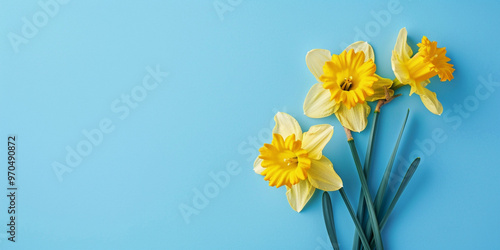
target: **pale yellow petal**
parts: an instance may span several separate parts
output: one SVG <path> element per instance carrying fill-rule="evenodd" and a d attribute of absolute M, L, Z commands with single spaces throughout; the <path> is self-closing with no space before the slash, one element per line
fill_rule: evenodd
<path fill-rule="evenodd" d="M 402 28 L 399 33 L 398 36 L 394 49 L 394 52 L 405 62 L 410 59 L 413 53 L 411 48 L 410 47 L 407 43 L 407 32 L 406 28 Z"/>
<path fill-rule="evenodd" d="M 410 88 L 411 86 L 409 96 L 411 96 L 415 93 L 418 92 L 418 88 L 417 88 L 416 84 L 412 84 L 411 83 Z M 411 82 L 414 83 L 414 81 Z"/>
<path fill-rule="evenodd" d="M 274 119 L 276 123 L 272 133 L 279 134 L 285 139 L 291 134 L 295 134 L 296 140 L 302 140 L 302 131 L 299 124 L 298 124 L 297 120 L 290 115 L 286 113 L 282 112 L 278 112 L 275 116 Z"/>
<path fill-rule="evenodd" d="M 311 167 L 308 171 L 308 179 L 311 184 L 316 188 L 326 191 L 335 191 L 344 186 L 342 180 L 335 171 L 331 162 L 327 157 L 323 156 L 320 160 L 311 160 Z"/>
<path fill-rule="evenodd" d="M 392 53 L 391 61 L 392 69 L 396 77 L 402 85 L 406 85 L 411 84 L 410 77 L 408 70 L 406 66 L 406 63 L 410 58 L 413 53 L 411 49 L 407 43 L 407 33 L 406 28 L 402 28 L 399 33 L 394 49 Z"/>
<path fill-rule="evenodd" d="M 441 115 L 443 111 L 443 107 L 442 105 L 437 98 L 437 97 L 436 93 L 429 90 L 422 86 L 421 85 L 418 89 L 416 93 L 420 96 L 421 100 L 427 109 L 433 113 L 439 115 Z"/>
<path fill-rule="evenodd" d="M 372 96 L 366 97 L 366 101 L 377 101 L 375 100 L 385 99 L 385 88 L 388 88 L 389 95 L 391 96 L 395 93 L 394 92 L 390 87 L 392 86 L 393 81 L 387 78 L 383 78 L 377 75 L 376 76 L 378 79 L 378 81 L 374 83 L 372 87 L 374 91 L 374 93 Z"/>
<path fill-rule="evenodd" d="M 428 79 L 418 84 L 416 84 L 415 81 L 411 80 L 411 84 L 410 85 L 411 87 L 409 95 L 411 96 L 412 95 L 415 93 L 421 93 L 425 95 L 425 91 L 423 90 L 418 90 L 422 87 L 426 88 L 425 87 L 430 83 L 430 80 Z"/>
<path fill-rule="evenodd" d="M 367 123 L 367 118 L 370 112 L 370 107 L 366 103 L 358 104 L 353 107 L 349 109 L 343 104 L 335 114 L 338 119 L 343 126 L 350 130 L 355 132 L 359 132 L 363 131 L 366 127 Z"/>
<path fill-rule="evenodd" d="M 430 79 L 428 79 L 422 82 L 421 83 L 423 87 L 425 87 L 430 83 Z"/>
<path fill-rule="evenodd" d="M 330 51 L 323 49 L 316 49 L 309 51 L 306 56 L 306 62 L 307 66 L 311 72 L 316 78 L 319 81 L 320 76 L 323 74 L 323 67 L 327 61 L 330 61 L 332 57 Z"/>
<path fill-rule="evenodd" d="M 373 49 L 371 45 L 364 41 L 359 41 L 350 45 L 345 49 L 347 52 L 352 49 L 354 49 L 355 52 L 362 51 L 364 52 L 365 56 L 365 61 L 371 59 L 375 62 L 375 58 Z"/>
<path fill-rule="evenodd" d="M 401 58 L 394 50 L 391 59 L 391 63 L 392 69 L 397 79 L 399 80 L 398 85 L 413 85 L 414 81 L 411 80 L 408 68 L 407 68 L 406 64 Z"/>
<path fill-rule="evenodd" d="M 392 87 L 393 89 L 397 89 L 403 86 L 404 84 L 403 85 L 397 77 L 396 77 L 393 82 Z"/>
<path fill-rule="evenodd" d="M 319 125 L 315 125 L 310 127 L 309 131 L 304 133 L 302 143 L 302 148 L 308 151 L 308 158 L 319 160 L 322 156 L 322 151 L 325 146 L 331 138 L 333 134 L 333 126 L 326 124 Z"/>
<path fill-rule="evenodd" d="M 295 211 L 300 212 L 305 206 L 312 196 L 313 196 L 315 189 L 309 182 L 308 180 L 303 180 L 298 183 L 299 184 L 294 185 L 290 188 L 287 187 L 287 191 L 286 194 L 288 201 L 290 205 Z"/>
<path fill-rule="evenodd" d="M 329 90 L 323 88 L 322 83 L 318 83 L 313 85 L 309 91 L 305 99 L 303 107 L 305 115 L 312 118 L 321 118 L 326 117 L 331 115 L 338 110 L 340 105 L 335 102 L 335 100 L 330 100 L 331 95 Z"/>
<path fill-rule="evenodd" d="M 254 162 L 254 169 L 253 167 L 254 171 L 258 174 L 261 174 L 264 169 L 261 165 L 262 161 L 263 160 L 259 158 L 258 156 Z"/>

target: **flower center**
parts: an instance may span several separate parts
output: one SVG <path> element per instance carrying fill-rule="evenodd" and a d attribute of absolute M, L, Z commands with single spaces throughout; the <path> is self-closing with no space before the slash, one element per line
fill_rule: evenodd
<path fill-rule="evenodd" d="M 349 76 L 349 78 L 343 78 L 345 79 L 341 82 L 340 87 L 341 89 L 345 91 L 349 91 L 352 85 L 352 76 Z"/>
<path fill-rule="evenodd" d="M 329 90 L 331 94 L 331 100 L 346 105 L 349 109 L 359 103 L 364 103 L 365 98 L 374 94 L 373 85 L 378 79 L 375 75 L 376 67 L 372 59 L 365 61 L 365 57 L 364 52 L 360 51 L 356 52 L 352 49 L 347 52 L 343 51 L 340 55 L 332 55 L 331 61 L 326 62 L 323 68 L 323 74 L 320 78 L 324 88 Z"/>
<path fill-rule="evenodd" d="M 265 176 L 264 180 L 269 181 L 269 185 L 279 187 L 285 185 L 290 187 L 307 178 L 307 171 L 310 167 L 311 161 L 308 157 L 308 152 L 301 148 L 302 144 L 301 140 L 295 140 L 295 134 L 288 136 L 285 141 L 280 134 L 273 134 L 273 140 L 271 144 L 266 144 L 259 150 L 260 152 L 259 158 L 263 160 L 261 164 L 264 170 L 261 174 Z"/>
<path fill-rule="evenodd" d="M 284 161 L 286 163 L 287 167 L 289 167 L 297 165 L 298 161 L 298 157 L 296 156 L 295 156 L 291 158 L 285 158 Z"/>

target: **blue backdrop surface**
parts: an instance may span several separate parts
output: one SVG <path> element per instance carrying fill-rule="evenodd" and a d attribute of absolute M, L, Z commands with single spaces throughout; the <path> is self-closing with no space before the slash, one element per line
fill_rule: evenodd
<path fill-rule="evenodd" d="M 339 54 L 347 45 L 358 40 L 367 40 L 375 50 L 378 75 L 394 78 L 390 63 L 391 53 L 399 30 L 406 26 L 413 49 L 424 35 L 446 47 L 456 69 L 454 81 L 442 83 L 433 78 L 429 88 L 436 92 L 445 109 L 442 116 L 429 113 L 416 95 L 409 97 L 409 87 L 397 90 L 404 95 L 384 107 L 381 113 L 372 175 L 369 180 L 372 191 L 377 187 L 407 109 L 411 112 L 394 168 L 392 183 L 398 183 L 412 158 L 423 157 L 420 166 L 383 231 L 386 249 L 494 249 L 499 245 L 500 173 L 499 149 L 500 65 L 497 48 L 500 2 L 386 0 L 382 1 L 246 1 L 242 0 L 178 1 L 74 1 L 64 0 L 12 1 L 1 0 L 0 5 L 0 133 L 2 141 L 0 182 L 0 249 L 331 249 L 323 220 L 319 190 L 300 214 L 288 206 L 284 188 L 272 188 L 251 169 L 260 146 L 271 141 L 272 118 L 278 110 L 295 116 L 304 130 L 315 124 L 329 123 L 335 127 L 334 135 L 324 151 L 343 180 L 347 194 L 356 207 L 360 186 L 342 127 L 335 117 L 312 119 L 303 114 L 302 105 L 308 90 L 316 81 L 305 64 L 305 55 L 310 49 L 323 48 Z M 331 192 L 340 248 L 351 249 L 354 226 L 338 194 Z M 8 136 L 16 137 L 15 184 L 8 185 Z M 10 205 L 9 188 L 15 187 L 15 243 L 9 241 Z M 354 134 L 360 154 L 364 156 L 369 131 Z"/>

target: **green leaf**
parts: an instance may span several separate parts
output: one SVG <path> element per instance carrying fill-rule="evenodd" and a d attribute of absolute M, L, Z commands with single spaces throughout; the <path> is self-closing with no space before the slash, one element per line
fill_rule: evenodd
<path fill-rule="evenodd" d="M 340 249 L 337 240 L 335 226 L 333 213 L 330 196 L 328 192 L 324 191 L 322 197 L 323 212 L 325 223 L 327 230 L 332 246 L 334 250 L 338 250 Z"/>
<path fill-rule="evenodd" d="M 372 122 L 372 126 L 368 142 L 364 165 L 364 174 L 367 180 L 369 175 L 371 166 L 371 159 L 374 139 L 377 127 L 379 112 L 374 112 L 374 114 Z M 365 208 L 366 210 L 365 202 L 362 189 L 360 192 L 357 210 L 357 216 L 358 220 L 362 222 L 365 217 Z M 353 246 L 353 250 L 359 249 L 360 245 L 359 246 L 360 240 L 358 233 L 355 230 Z"/>
<path fill-rule="evenodd" d="M 420 157 L 417 157 L 412 163 L 408 169 L 395 195 L 395 196 L 389 206 L 383 218 L 380 222 L 380 228 L 384 227 L 387 221 L 389 216 L 392 212 L 396 204 L 412 177 L 420 163 Z"/>
<path fill-rule="evenodd" d="M 377 249 L 382 250 L 384 249 L 379 227 L 378 225 L 377 217 L 371 196 L 368 189 L 368 185 L 365 177 L 357 151 L 355 146 L 354 139 L 350 139 L 348 142 L 355 164 L 358 175 L 361 182 L 361 187 L 367 206 L 369 217 L 374 234 L 377 245 Z"/>
<path fill-rule="evenodd" d="M 404 122 L 402 126 L 395 146 L 392 153 L 391 157 L 387 166 L 380 185 L 376 195 L 375 202 L 375 208 L 377 213 L 379 212 L 383 202 L 385 195 L 390 176 L 394 163 L 403 133 L 406 125 L 410 110 L 408 108 Z"/>
<path fill-rule="evenodd" d="M 365 248 L 370 249 L 370 244 L 369 244 L 365 235 L 363 231 L 362 232 L 362 227 L 358 220 L 354 211 L 343 188 L 340 188 L 339 191 L 350 214 L 354 223 L 355 223 L 356 229 L 361 240 L 362 244 Z"/>
<path fill-rule="evenodd" d="M 376 213 L 379 214 L 385 195 L 387 187 L 397 153 L 403 133 L 406 125 L 410 110 L 408 109 L 402 126 L 400 132 L 389 161 L 380 184 L 376 195 L 374 204 Z M 370 237 L 372 233 L 371 228 L 371 222 L 369 220 L 365 228 L 366 234 Z"/>
<path fill-rule="evenodd" d="M 398 201 L 402 194 L 404 190 L 408 184 L 420 163 L 420 157 L 417 157 L 412 163 L 408 169 L 395 195 L 388 208 L 379 224 L 380 229 L 382 230 L 386 224 L 389 217 Z M 375 243 L 374 239 L 373 238 L 371 241 L 371 245 L 372 247 Z M 372 235 L 368 235 L 369 238 Z"/>

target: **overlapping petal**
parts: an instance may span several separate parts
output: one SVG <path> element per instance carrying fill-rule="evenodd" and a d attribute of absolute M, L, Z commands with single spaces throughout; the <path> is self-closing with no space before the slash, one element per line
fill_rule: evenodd
<path fill-rule="evenodd" d="M 407 32 L 406 28 L 402 28 L 399 33 L 396 42 L 394 49 L 392 53 L 391 61 L 392 69 L 398 81 L 396 82 L 394 87 L 399 87 L 399 85 L 415 85 L 414 81 L 411 81 L 409 72 L 405 64 L 408 60 L 409 61 L 413 53 L 410 47 L 407 43 Z"/>
<path fill-rule="evenodd" d="M 287 191 L 286 194 L 288 201 L 290 205 L 295 211 L 299 212 L 302 210 L 313 195 L 316 188 L 307 180 L 303 180 L 298 183 L 299 184 L 294 185 L 290 188 L 287 187 Z"/>
<path fill-rule="evenodd" d="M 350 51 L 348 50 L 354 49 L 354 52 L 363 51 L 365 56 L 365 61 L 372 59 L 374 62 L 375 60 L 375 55 L 372 46 L 368 43 L 364 41 L 358 41 L 348 46 L 345 50 L 346 51 Z"/>
<path fill-rule="evenodd" d="M 309 131 L 304 133 L 303 135 L 302 148 L 308 151 L 308 157 L 312 159 L 319 160 L 322 156 L 322 151 L 325 146 L 330 140 L 333 134 L 333 126 L 326 124 L 317 125 L 310 127 Z"/>
<path fill-rule="evenodd" d="M 302 132 L 301 128 L 296 119 L 289 115 L 289 114 L 281 112 L 279 112 L 275 115 L 274 119 L 276 123 L 275 128 L 274 126 L 273 133 L 276 134 L 280 134 L 283 138 L 287 138 L 290 135 L 295 134 L 295 138 L 298 140 L 302 140 Z"/>
<path fill-rule="evenodd" d="M 368 123 L 367 118 L 370 112 L 370 107 L 366 103 L 362 104 L 359 104 L 349 109 L 345 106 L 343 104 L 335 114 L 337 118 L 344 127 L 350 130 L 355 132 L 359 132 L 363 131 L 366 127 L 367 123 Z"/>
<path fill-rule="evenodd" d="M 320 160 L 312 160 L 311 168 L 308 172 L 308 179 L 312 186 L 319 189 L 326 191 L 335 191 L 343 187 L 343 183 L 341 179 L 338 175 L 334 170 L 333 165 L 327 157 L 323 156 Z"/>
<path fill-rule="evenodd" d="M 336 112 L 340 106 L 340 104 L 335 102 L 335 100 L 331 100 L 331 94 L 329 90 L 323 88 L 322 83 L 317 83 L 312 86 L 307 95 L 305 99 L 303 107 L 305 115 L 312 118 L 321 118 L 329 116 Z"/>
<path fill-rule="evenodd" d="M 306 62 L 307 66 L 313 75 L 316 77 L 316 78 L 318 82 L 320 77 L 323 73 L 323 66 L 327 61 L 331 60 L 332 55 L 331 55 L 330 51 L 323 49 L 316 49 L 309 51 L 306 56 Z"/>
<path fill-rule="evenodd" d="M 395 46 L 395 47 L 393 52 L 397 54 L 402 61 L 404 62 L 408 61 L 413 54 L 413 52 L 411 48 L 407 43 L 407 32 L 406 28 L 402 28 L 399 33 L 398 36 Z"/>
<path fill-rule="evenodd" d="M 257 157 L 255 161 L 254 162 L 254 169 L 253 167 L 254 171 L 258 174 L 261 174 L 264 169 L 261 165 L 262 163 L 262 159 L 258 157 Z"/>
<path fill-rule="evenodd" d="M 366 97 L 366 101 L 371 101 L 369 102 L 376 101 L 381 99 L 385 99 L 386 95 L 385 90 L 387 87 L 389 96 L 393 96 L 394 94 L 394 90 L 390 89 L 393 83 L 393 81 L 387 78 L 383 78 L 377 75 L 375 76 L 379 79 L 373 85 L 374 94 L 371 96 Z"/>
<path fill-rule="evenodd" d="M 409 72 L 403 60 L 402 60 L 400 55 L 398 55 L 394 50 L 391 59 L 391 61 L 392 69 L 398 81 L 396 82 L 394 87 L 398 87 L 401 85 L 413 85 L 411 84 L 415 81 L 411 81 Z"/>
<path fill-rule="evenodd" d="M 443 107 L 442 105 L 437 98 L 437 96 L 435 92 L 433 92 L 422 86 L 420 87 L 419 87 L 416 93 L 420 96 L 421 100 L 427 109 L 433 113 L 439 115 L 441 115 L 443 111 Z"/>

